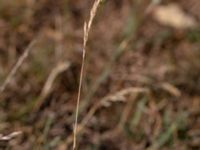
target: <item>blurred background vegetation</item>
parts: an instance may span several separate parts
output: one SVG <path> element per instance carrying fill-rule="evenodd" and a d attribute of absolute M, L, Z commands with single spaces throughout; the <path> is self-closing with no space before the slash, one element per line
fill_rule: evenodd
<path fill-rule="evenodd" d="M 92 28 L 87 48 L 86 68 L 81 103 L 79 122 L 80 128 L 78 136 L 78 150 L 168 150 L 200 150 L 200 30 L 199 26 L 200 16 L 200 1 L 196 0 L 116 0 L 104 0 L 99 9 Z M 0 93 L 0 133 L 2 137 L 17 131 L 21 131 L 21 134 L 7 141 L 0 139 L 0 147 L 16 150 L 48 150 L 52 149 L 59 150 L 71 149 L 75 108 L 82 54 L 83 28 L 84 21 L 88 19 L 93 0 L 0 0 L 0 84 L 1 86 L 19 58 L 33 40 L 37 41 L 32 47 L 29 55 L 3 92 Z"/>

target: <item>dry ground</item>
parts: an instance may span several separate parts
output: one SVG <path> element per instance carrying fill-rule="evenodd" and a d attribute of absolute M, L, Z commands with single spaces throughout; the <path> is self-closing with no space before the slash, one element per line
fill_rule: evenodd
<path fill-rule="evenodd" d="M 147 11 L 151 1 L 141 0 L 105 0 L 101 5 L 92 28 L 87 49 L 87 55 L 79 121 L 80 125 L 78 137 L 78 150 L 167 150 L 200 150 L 200 28 L 190 29 L 177 29 L 162 25 L 151 16 Z M 4 81 L 8 74 L 31 41 L 38 40 L 33 46 L 29 55 L 4 91 L 0 95 L 0 134 L 7 135 L 15 131 L 23 132 L 6 144 L 8 149 L 17 150 L 37 150 L 41 149 L 48 150 L 53 149 L 60 150 L 71 149 L 74 117 L 82 51 L 83 23 L 88 17 L 93 0 L 14 0 L 0 0 L 0 86 Z M 176 3 L 189 15 L 200 21 L 200 0 L 177 0 Z M 173 0 L 163 0 L 162 5 L 166 5 L 173 2 Z"/>

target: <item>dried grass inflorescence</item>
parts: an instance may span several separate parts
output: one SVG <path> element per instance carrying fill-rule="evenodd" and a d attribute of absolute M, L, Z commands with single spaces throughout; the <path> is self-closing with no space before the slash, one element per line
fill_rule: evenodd
<path fill-rule="evenodd" d="M 76 148 L 77 134 L 77 128 L 78 120 L 79 108 L 80 100 L 82 85 L 84 69 L 85 63 L 86 47 L 87 43 L 90 30 L 95 16 L 97 11 L 98 7 L 102 1 L 103 0 L 96 0 L 94 3 L 92 8 L 90 12 L 90 16 L 89 21 L 84 23 L 84 29 L 83 46 L 82 63 L 81 68 L 79 84 L 78 93 L 77 102 L 75 118 L 74 131 L 73 148 L 74 149 Z"/>

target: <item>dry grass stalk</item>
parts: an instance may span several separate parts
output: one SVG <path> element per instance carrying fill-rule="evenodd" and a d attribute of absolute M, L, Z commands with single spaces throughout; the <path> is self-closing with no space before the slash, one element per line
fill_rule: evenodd
<path fill-rule="evenodd" d="M 55 80 L 58 76 L 60 74 L 65 71 L 70 67 L 70 63 L 68 62 L 61 62 L 63 63 L 59 63 L 51 72 L 49 76 L 46 81 L 41 93 L 38 100 L 37 101 L 34 108 L 34 111 L 37 111 L 41 106 L 44 102 L 44 101 L 51 91 L 52 90 L 52 86 Z"/>
<path fill-rule="evenodd" d="M 7 141 L 12 139 L 16 137 L 21 134 L 23 133 L 21 131 L 17 131 L 15 132 L 14 132 L 8 135 L 4 136 L 0 134 L 0 141 Z"/>
<path fill-rule="evenodd" d="M 100 108 L 105 107 L 110 107 L 112 103 L 121 102 L 126 102 L 128 103 L 127 106 L 130 105 L 131 107 L 130 103 L 133 103 L 138 95 L 139 94 L 143 93 L 148 95 L 150 91 L 150 90 L 146 88 L 145 88 L 132 87 L 128 88 L 118 91 L 117 92 L 110 95 L 106 96 L 99 101 L 99 102 L 94 104 L 81 122 L 80 125 L 77 126 L 77 133 L 82 133 L 83 131 L 86 127 L 85 127 L 88 122 L 92 117 Z M 119 130 L 120 132 L 119 128 L 124 122 L 125 121 L 123 118 L 124 116 L 127 120 L 127 113 L 129 113 L 130 109 L 129 107 L 128 112 L 125 110 L 127 107 L 124 109 L 124 111 L 123 115 L 120 121 L 118 126 L 111 131 L 109 133 L 109 131 L 102 136 L 102 138 L 106 138 L 113 134 L 114 132 L 114 135 L 118 133 Z M 71 136 L 69 136 L 66 141 L 66 147 L 73 142 L 73 137 Z M 130 94 L 130 95 L 134 95 L 131 102 L 127 102 L 128 99 L 125 97 Z"/>
<path fill-rule="evenodd" d="M 24 51 L 24 52 L 20 57 L 15 65 L 8 75 L 4 82 L 0 88 L 0 94 L 4 91 L 7 86 L 11 81 L 14 77 L 18 69 L 20 68 L 24 61 L 28 56 L 33 46 L 33 44 L 34 46 L 37 40 L 36 39 L 32 41 Z"/>
<path fill-rule="evenodd" d="M 21 131 L 17 131 L 12 133 L 11 133 L 8 135 L 4 135 L 0 134 L 0 149 L 8 149 L 9 141 L 10 141 L 15 138 L 22 134 L 22 132 Z"/>
<path fill-rule="evenodd" d="M 181 96 L 181 92 L 178 88 L 173 85 L 169 83 L 162 83 L 161 86 L 163 89 L 172 95 L 176 97 L 180 97 Z"/>
<path fill-rule="evenodd" d="M 110 95 L 109 95 L 105 97 L 101 100 L 101 105 L 105 107 L 109 107 L 111 102 L 118 102 L 116 101 L 122 102 L 126 101 L 126 97 L 125 96 L 129 94 L 142 93 L 149 93 L 149 89 L 145 88 L 130 87 L 128 88 L 127 88 L 117 92 L 117 93 Z"/>
<path fill-rule="evenodd" d="M 82 63 L 81 68 L 79 84 L 77 100 L 76 112 L 75 117 L 74 131 L 73 144 L 73 149 L 77 148 L 76 147 L 77 135 L 77 126 L 79 111 L 79 107 L 81 92 L 82 87 L 83 75 L 85 63 L 86 47 L 88 39 L 89 33 L 90 30 L 95 16 L 97 11 L 97 9 L 102 0 L 96 0 L 94 3 L 92 8 L 90 12 L 90 16 L 89 21 L 84 23 L 84 31 L 83 46 Z"/>

